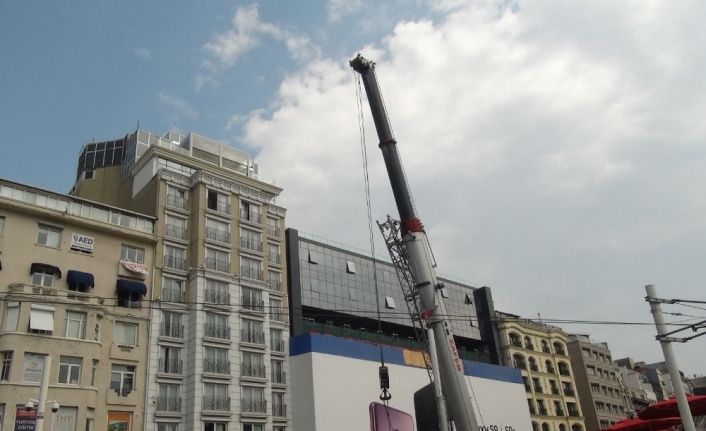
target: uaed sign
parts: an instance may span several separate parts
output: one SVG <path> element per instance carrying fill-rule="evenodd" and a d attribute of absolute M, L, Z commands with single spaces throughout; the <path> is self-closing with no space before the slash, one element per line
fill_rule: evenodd
<path fill-rule="evenodd" d="M 72 233 L 71 249 L 81 251 L 92 253 L 93 251 L 94 239 L 93 237 L 77 233 Z"/>

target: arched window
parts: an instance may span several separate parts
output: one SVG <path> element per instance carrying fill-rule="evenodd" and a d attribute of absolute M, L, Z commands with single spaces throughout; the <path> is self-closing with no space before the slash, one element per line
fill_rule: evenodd
<path fill-rule="evenodd" d="M 551 353 L 549 346 L 546 340 L 541 340 L 541 347 L 543 352 L 546 353 Z"/>
<path fill-rule="evenodd" d="M 538 423 L 534 422 L 532 422 L 532 427 L 533 431 L 540 431 L 540 427 Z"/>
<path fill-rule="evenodd" d="M 519 335 L 515 333 L 510 333 L 509 336 L 510 345 L 516 347 L 522 347 L 522 345 L 521 340 Z"/>
<path fill-rule="evenodd" d="M 546 422 L 542 424 L 542 431 L 550 431 L 549 425 Z"/>
<path fill-rule="evenodd" d="M 553 364 L 551 360 L 546 360 L 545 362 L 546 372 L 554 375 L 555 371 Z"/>
<path fill-rule="evenodd" d="M 525 336 L 524 339 L 525 344 L 525 348 L 532 350 L 534 350 L 534 348 L 533 344 L 531 340 L 528 336 Z"/>
<path fill-rule="evenodd" d="M 583 431 L 583 427 L 579 424 L 573 424 L 571 428 L 572 431 Z"/>
<path fill-rule="evenodd" d="M 565 376 L 570 376 L 569 366 L 564 362 L 563 361 L 558 363 L 559 374 Z"/>
<path fill-rule="evenodd" d="M 560 424 L 559 427 L 559 431 L 566 431 L 566 426 L 564 424 Z"/>
<path fill-rule="evenodd" d="M 515 354 L 514 356 L 513 354 L 513 365 L 515 368 L 522 369 L 526 369 L 526 365 L 525 360 L 523 356 L 519 354 Z"/>
<path fill-rule="evenodd" d="M 563 344 L 559 342 L 555 342 L 553 343 L 554 349 L 554 353 L 558 355 L 566 355 L 566 353 Z"/>
<path fill-rule="evenodd" d="M 530 356 L 528 361 L 529 363 L 530 369 L 533 371 L 539 371 L 535 358 Z"/>

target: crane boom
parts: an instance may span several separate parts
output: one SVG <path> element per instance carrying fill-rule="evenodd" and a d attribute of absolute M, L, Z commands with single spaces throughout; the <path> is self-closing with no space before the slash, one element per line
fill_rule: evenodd
<path fill-rule="evenodd" d="M 350 66 L 361 75 L 376 128 L 386 167 L 399 213 L 402 239 L 406 247 L 410 265 L 419 299 L 421 315 L 429 329 L 429 347 L 432 358 L 437 357 L 435 374 L 439 376 L 453 422 L 457 431 L 480 431 L 472 405 L 472 401 L 465 378 L 464 367 L 455 344 L 453 330 L 447 318 L 427 238 L 424 228 L 417 215 L 412 199 L 410 190 L 405 178 L 402 165 L 375 73 L 375 63 L 364 58 L 360 54 L 350 62 Z M 439 416 L 443 418 L 443 412 L 439 412 Z"/>

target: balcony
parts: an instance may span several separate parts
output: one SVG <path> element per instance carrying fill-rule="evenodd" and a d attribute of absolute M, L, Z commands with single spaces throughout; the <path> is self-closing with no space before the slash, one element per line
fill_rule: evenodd
<path fill-rule="evenodd" d="M 118 298 L 116 304 L 119 307 L 121 307 L 133 309 L 141 309 L 141 301 L 139 300 L 124 299 Z"/>
<path fill-rule="evenodd" d="M 288 316 L 287 311 L 283 310 L 273 309 L 271 309 L 269 315 L 270 320 L 284 323 L 288 322 Z"/>
<path fill-rule="evenodd" d="M 564 391 L 564 395 L 567 396 L 575 396 L 575 393 L 573 389 L 569 388 L 565 388 Z"/>
<path fill-rule="evenodd" d="M 163 266 L 167 268 L 177 269 L 178 270 L 185 271 L 187 268 L 185 259 L 176 257 L 175 256 L 165 255 L 164 260 Z"/>
<path fill-rule="evenodd" d="M 249 296 L 241 296 L 241 305 L 243 309 L 245 309 L 260 312 L 264 312 L 264 301 L 258 298 L 253 298 Z"/>
<path fill-rule="evenodd" d="M 269 285 L 272 290 L 280 292 L 282 291 L 282 283 L 280 280 L 270 279 L 269 281 Z"/>
<path fill-rule="evenodd" d="M 241 375 L 244 376 L 262 378 L 266 378 L 266 373 L 265 366 L 261 364 L 257 364 L 241 363 Z"/>
<path fill-rule="evenodd" d="M 277 265 L 281 264 L 281 254 L 277 253 L 269 253 L 268 258 L 268 259 L 270 263 L 279 264 Z"/>
<path fill-rule="evenodd" d="M 241 266 L 241 276 L 244 277 L 257 280 L 263 280 L 263 272 L 261 269 L 257 268 L 253 268 L 246 266 Z"/>
<path fill-rule="evenodd" d="M 270 344 L 270 348 L 272 351 L 279 352 L 285 352 L 285 342 L 282 340 L 271 340 Z"/>
<path fill-rule="evenodd" d="M 535 393 L 543 393 L 543 388 L 540 386 L 535 385 L 534 388 Z"/>
<path fill-rule="evenodd" d="M 231 411 L 231 401 L 230 397 L 204 396 L 203 401 L 202 409 L 209 411 Z"/>
<path fill-rule="evenodd" d="M 279 238 L 280 236 L 280 227 L 268 226 L 267 232 L 269 237 L 275 237 Z"/>
<path fill-rule="evenodd" d="M 162 322 L 160 325 L 160 336 L 163 336 L 175 338 L 179 338 L 179 339 L 183 338 L 183 325 L 179 324 Z"/>
<path fill-rule="evenodd" d="M 165 225 L 165 229 L 164 234 L 165 237 L 173 238 L 181 240 L 186 240 L 187 238 L 186 232 L 187 232 L 185 228 L 173 225 Z"/>
<path fill-rule="evenodd" d="M 241 408 L 242 412 L 258 413 L 262 413 L 267 414 L 267 404 L 266 400 L 258 399 L 241 399 Z"/>
<path fill-rule="evenodd" d="M 207 203 L 207 208 L 210 210 L 229 215 L 231 214 L 231 205 L 225 202 L 214 202 L 212 201 Z"/>
<path fill-rule="evenodd" d="M 159 373 L 176 374 L 182 374 L 182 360 L 178 360 L 159 358 Z"/>
<path fill-rule="evenodd" d="M 230 327 L 224 325 L 220 325 L 216 324 L 206 323 L 204 326 L 204 336 L 209 337 L 222 339 L 226 340 L 230 340 Z"/>
<path fill-rule="evenodd" d="M 208 256 L 205 260 L 204 264 L 206 268 L 222 272 L 230 273 L 230 263 L 224 260 L 219 260 L 215 258 L 209 258 Z"/>
<path fill-rule="evenodd" d="M 287 406 L 284 404 L 273 404 L 272 407 L 272 415 L 275 417 L 286 417 L 287 415 Z"/>
<path fill-rule="evenodd" d="M 286 384 L 286 374 L 284 371 L 278 372 L 274 371 L 271 371 L 271 382 L 277 384 Z"/>
<path fill-rule="evenodd" d="M 258 224 L 262 224 L 262 218 L 261 214 L 247 209 L 241 208 L 240 211 L 240 218 L 247 221 Z"/>
<path fill-rule="evenodd" d="M 183 291 L 176 289 L 162 289 L 161 294 L 161 302 L 167 302 L 182 303 L 184 298 Z"/>
<path fill-rule="evenodd" d="M 241 342 L 245 342 L 254 344 L 265 345 L 265 333 L 261 332 L 242 329 L 241 332 Z"/>
<path fill-rule="evenodd" d="M 262 253 L 263 247 L 262 241 L 250 238 L 244 237 L 240 237 L 240 245 L 241 249 L 249 250 Z"/>
<path fill-rule="evenodd" d="M 181 412 L 181 398 L 175 397 L 156 397 L 156 411 L 175 412 Z"/>
<path fill-rule="evenodd" d="M 535 364 L 531 364 L 530 366 L 530 370 L 533 371 L 538 372 L 539 370 L 538 366 Z"/>
<path fill-rule="evenodd" d="M 226 231 L 219 230 L 215 228 L 211 228 L 207 227 L 206 230 L 206 239 L 207 239 L 223 243 L 227 243 L 230 244 L 230 233 Z"/>
<path fill-rule="evenodd" d="M 226 360 L 222 360 L 209 358 L 205 358 L 204 361 L 204 372 L 208 373 L 223 374 L 230 374 L 230 361 Z"/>
<path fill-rule="evenodd" d="M 231 305 L 230 293 L 211 289 L 205 289 L 204 294 L 204 301 L 207 303 L 221 305 Z"/>
<path fill-rule="evenodd" d="M 169 194 L 167 196 L 166 203 L 168 207 L 174 208 L 182 210 L 186 210 L 188 205 L 188 201 L 184 198 L 177 195 Z"/>

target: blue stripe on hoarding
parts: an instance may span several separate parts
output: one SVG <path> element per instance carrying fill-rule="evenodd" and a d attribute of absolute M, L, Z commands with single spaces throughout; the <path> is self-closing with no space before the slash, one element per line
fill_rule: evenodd
<path fill-rule="evenodd" d="M 380 347 L 376 344 L 328 335 L 312 333 L 295 336 L 290 339 L 290 356 L 294 356 L 314 352 L 377 362 L 380 362 Z M 465 375 L 512 383 L 523 384 L 521 372 L 517 369 L 482 363 L 468 361 L 464 360 Z M 404 361 L 402 348 L 383 346 L 383 353 L 386 364 L 393 364 L 407 366 Z"/>

